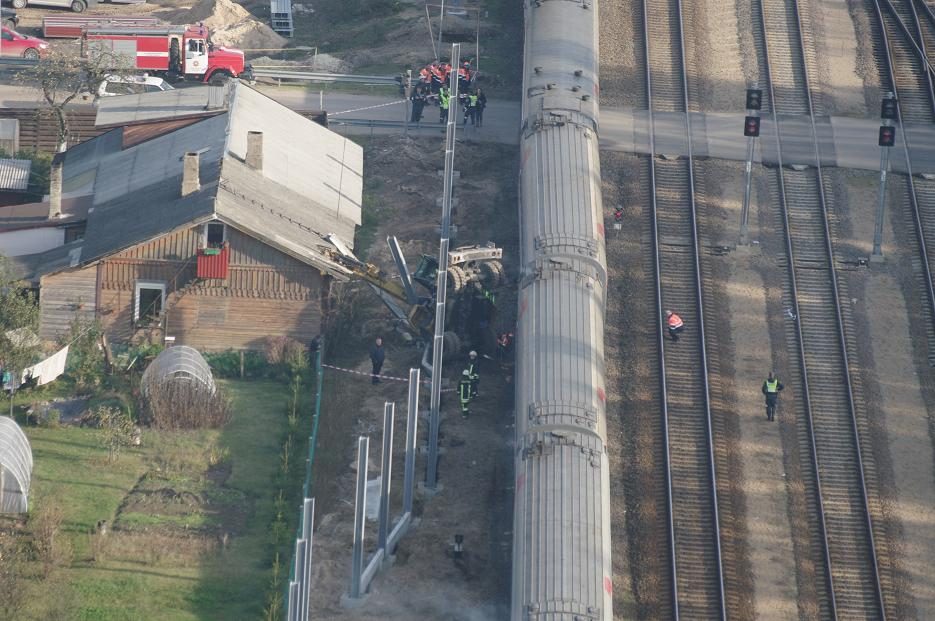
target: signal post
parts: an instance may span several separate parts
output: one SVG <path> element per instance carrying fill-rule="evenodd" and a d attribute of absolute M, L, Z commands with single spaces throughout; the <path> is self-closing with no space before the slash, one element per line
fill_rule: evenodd
<path fill-rule="evenodd" d="M 752 167 L 754 151 L 754 139 L 760 135 L 760 120 L 759 113 L 762 103 L 762 92 L 755 83 L 752 88 L 746 90 L 746 104 L 747 114 L 744 124 L 744 134 L 747 138 L 747 152 L 745 172 L 745 188 L 741 216 L 740 235 L 739 246 L 748 246 L 748 220 L 752 175 Z"/>
<path fill-rule="evenodd" d="M 881 115 L 882 123 L 879 129 L 878 144 L 881 149 L 880 182 L 879 199 L 876 215 L 872 253 L 870 257 L 870 262 L 881 262 L 885 260 L 882 251 L 882 243 L 885 203 L 886 181 L 889 159 L 889 150 L 895 145 L 896 127 L 892 124 L 898 117 L 898 106 L 894 93 L 887 91 L 881 104 Z"/>

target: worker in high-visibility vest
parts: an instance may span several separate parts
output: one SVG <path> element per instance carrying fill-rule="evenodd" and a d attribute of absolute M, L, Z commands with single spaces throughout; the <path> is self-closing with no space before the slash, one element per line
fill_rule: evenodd
<path fill-rule="evenodd" d="M 666 310 L 665 312 L 667 328 L 672 341 L 679 341 L 679 334 L 684 330 L 684 323 L 680 316 L 670 310 Z"/>
<path fill-rule="evenodd" d="M 440 123 L 447 123 L 448 119 L 450 100 L 450 93 L 447 86 L 442 86 L 439 91 L 438 94 L 440 109 Z"/>
<path fill-rule="evenodd" d="M 768 422 L 774 420 L 776 406 L 778 401 L 779 392 L 783 390 L 784 386 L 774 374 L 771 370 L 766 380 L 764 380 L 761 390 L 765 397 L 766 405 L 766 413 Z"/>
<path fill-rule="evenodd" d="M 469 354 L 467 369 L 469 377 L 471 381 L 471 398 L 477 397 L 478 393 L 479 375 L 479 360 L 477 352 L 472 349 Z"/>
<path fill-rule="evenodd" d="M 465 369 L 459 382 L 458 387 L 458 391 L 462 418 L 467 418 L 470 412 L 469 409 L 472 393 L 472 388 L 471 375 L 469 370 Z"/>

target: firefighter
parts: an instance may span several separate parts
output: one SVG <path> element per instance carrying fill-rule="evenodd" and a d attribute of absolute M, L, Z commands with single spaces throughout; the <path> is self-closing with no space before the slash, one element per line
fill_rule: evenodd
<path fill-rule="evenodd" d="M 470 412 L 469 407 L 471 399 L 471 385 L 470 370 L 465 369 L 459 382 L 458 389 L 460 404 L 462 418 L 467 418 Z"/>
<path fill-rule="evenodd" d="M 614 211 L 614 224 L 622 224 L 623 216 L 623 210 L 621 206 L 617 206 Z"/>
<path fill-rule="evenodd" d="M 465 61 L 458 70 L 458 75 L 459 89 L 463 92 L 467 92 L 470 86 L 471 77 L 470 62 Z"/>
<path fill-rule="evenodd" d="M 426 88 L 431 88 L 432 76 L 432 72 L 429 66 L 424 66 L 419 70 L 420 81 L 421 85 Z"/>
<path fill-rule="evenodd" d="M 431 85 L 433 93 L 438 93 L 445 82 L 445 75 L 438 61 L 434 61 L 429 68 L 431 75 Z"/>
<path fill-rule="evenodd" d="M 471 384 L 471 398 L 474 398 L 478 396 L 479 373 L 479 360 L 477 352 L 472 349 L 469 353 L 469 357 L 467 369 Z"/>
<path fill-rule="evenodd" d="M 773 421 L 774 419 L 776 406 L 778 401 L 779 392 L 783 390 L 784 386 L 774 374 L 771 370 L 766 380 L 764 380 L 761 390 L 765 397 L 767 421 Z"/>
<path fill-rule="evenodd" d="M 513 337 L 511 333 L 504 332 L 499 335 L 497 339 L 497 349 L 498 359 L 501 365 L 505 363 L 509 360 Z"/>
<path fill-rule="evenodd" d="M 668 331 L 672 341 L 676 343 L 679 339 L 679 334 L 684 330 L 684 323 L 679 315 L 670 310 L 666 310 L 665 313 Z"/>
<path fill-rule="evenodd" d="M 438 96 L 440 108 L 440 118 L 439 122 L 443 124 L 447 123 L 450 103 L 450 95 L 448 87 L 443 85 L 438 92 Z"/>

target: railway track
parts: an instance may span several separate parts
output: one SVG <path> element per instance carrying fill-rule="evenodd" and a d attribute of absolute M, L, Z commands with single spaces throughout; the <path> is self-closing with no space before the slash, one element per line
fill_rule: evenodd
<path fill-rule="evenodd" d="M 650 177 L 657 311 L 660 321 L 666 308 L 674 309 L 685 321 L 688 330 L 678 342 L 667 341 L 659 330 L 660 370 L 669 526 L 671 612 L 669 618 L 724 619 L 726 615 L 707 362 L 693 163 L 691 157 L 674 159 L 656 158 L 653 112 L 688 112 L 688 94 L 680 0 L 643 0 L 644 42 L 646 65 L 646 104 L 650 112 Z M 685 114 L 689 151 L 691 154 L 690 117 Z"/>
<path fill-rule="evenodd" d="M 926 42 L 916 5 L 914 0 L 872 0 L 874 9 L 882 28 L 875 33 L 878 48 L 888 57 L 888 65 L 891 71 L 890 86 L 896 86 L 899 92 L 902 122 L 935 123 L 935 85 L 931 72 L 926 71 L 922 58 L 922 54 L 935 52 Z"/>
<path fill-rule="evenodd" d="M 910 171 L 906 178 L 905 202 L 909 204 L 911 225 L 915 233 L 916 252 L 920 261 L 919 275 L 924 306 L 928 315 L 925 322 L 928 346 L 928 359 L 930 366 L 935 366 L 935 282 L 932 277 L 935 272 L 935 181 L 913 177 L 909 155 L 913 138 L 905 132 L 904 122 L 926 123 L 935 121 L 935 92 L 928 77 L 920 70 L 922 63 L 909 41 L 908 33 L 918 29 L 901 28 L 885 4 L 886 0 L 868 0 L 870 13 L 876 17 L 876 26 L 873 30 L 874 47 L 883 59 L 880 69 L 881 89 L 896 93 L 899 112 L 897 126 L 902 138 L 902 151 Z M 904 12 L 907 16 L 919 18 L 915 24 L 924 32 L 935 33 L 935 15 L 928 6 L 919 6 L 922 16 L 917 12 Z M 935 43 L 923 36 L 923 49 L 931 56 L 935 51 Z"/>
<path fill-rule="evenodd" d="M 854 392 L 851 381 L 827 207 L 823 178 L 817 151 L 817 137 L 813 121 L 814 159 L 791 170 L 783 169 L 780 115 L 805 114 L 814 119 L 816 103 L 808 80 L 816 65 L 808 33 L 803 33 L 802 22 L 810 23 L 795 1 L 754 0 L 760 17 L 756 33 L 757 53 L 766 78 L 768 107 L 778 128 L 780 163 L 773 180 L 779 200 L 788 265 L 784 302 L 790 315 L 792 329 L 786 331 L 792 351 L 796 351 L 802 399 L 800 407 L 807 426 L 799 436 L 807 463 L 802 465 L 806 486 L 810 488 L 810 547 L 816 568 L 815 587 L 821 618 L 885 618 L 877 557 L 867 495 Z"/>

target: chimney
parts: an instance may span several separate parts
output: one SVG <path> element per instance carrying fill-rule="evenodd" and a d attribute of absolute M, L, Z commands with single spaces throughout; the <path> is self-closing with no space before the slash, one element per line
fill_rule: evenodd
<path fill-rule="evenodd" d="M 49 207 L 49 220 L 56 219 L 62 217 L 62 193 L 63 171 L 63 162 L 64 158 L 60 156 L 54 157 L 51 165 L 50 174 Z"/>
<path fill-rule="evenodd" d="M 262 172 L 263 168 L 263 132 L 259 131 L 248 131 L 247 136 L 247 148 L 245 161 L 247 165 L 257 171 Z"/>
<path fill-rule="evenodd" d="M 196 152 L 188 152 L 184 155 L 182 176 L 181 195 L 184 197 L 200 190 L 200 179 L 199 162 L 200 154 Z"/>
<path fill-rule="evenodd" d="M 226 108 L 226 94 L 227 88 L 223 85 L 211 85 L 208 89 L 208 94 L 206 106 L 206 110 L 220 110 Z"/>

